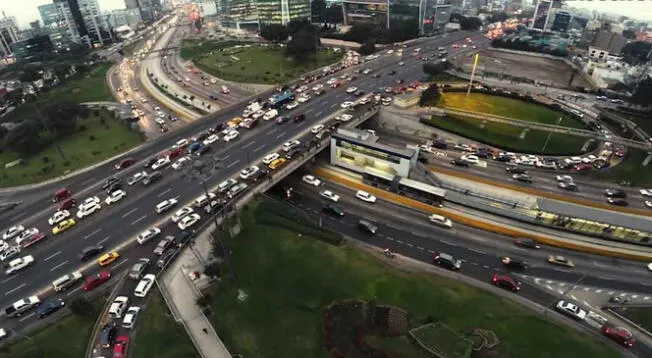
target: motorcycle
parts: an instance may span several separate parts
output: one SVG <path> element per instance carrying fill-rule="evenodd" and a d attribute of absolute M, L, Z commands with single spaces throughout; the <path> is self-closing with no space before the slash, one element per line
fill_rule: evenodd
<path fill-rule="evenodd" d="M 388 257 L 389 258 L 393 258 L 395 255 L 395 253 L 394 253 L 388 249 L 385 249 L 384 251 L 384 255 Z"/>

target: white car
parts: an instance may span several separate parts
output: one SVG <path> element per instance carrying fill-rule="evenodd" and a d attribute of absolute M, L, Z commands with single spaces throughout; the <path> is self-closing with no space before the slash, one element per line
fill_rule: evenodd
<path fill-rule="evenodd" d="M 25 241 L 29 239 L 31 236 L 39 233 L 39 229 L 35 228 L 25 229 L 20 235 L 17 236 L 15 240 L 15 244 L 19 246 Z"/>
<path fill-rule="evenodd" d="M 263 119 L 267 121 L 267 120 L 271 120 L 278 116 L 278 110 L 274 109 L 272 109 L 265 113 L 265 114 L 263 117 Z"/>
<path fill-rule="evenodd" d="M 263 158 L 262 161 L 265 165 L 269 165 L 271 163 L 275 160 L 280 158 L 280 156 L 278 153 L 274 152 L 270 153 Z"/>
<path fill-rule="evenodd" d="M 4 262 L 5 261 L 13 258 L 17 256 L 21 253 L 21 247 L 17 246 L 11 246 L 11 247 L 5 242 L 4 248 L 0 254 L 0 261 Z"/>
<path fill-rule="evenodd" d="M 140 311 L 140 307 L 134 306 L 130 306 L 127 310 L 123 320 L 122 327 L 126 329 L 130 329 L 133 328 L 137 320 Z"/>
<path fill-rule="evenodd" d="M 298 147 L 301 144 L 300 141 L 296 140 L 291 140 L 287 142 L 286 142 L 282 145 L 282 149 L 284 152 L 288 152 L 294 148 Z"/>
<path fill-rule="evenodd" d="M 101 209 L 101 207 L 99 203 L 99 198 L 97 203 L 93 200 L 88 200 L 93 198 L 88 198 L 84 203 L 79 206 L 79 209 L 76 215 L 78 219 L 82 219 L 93 214 Z"/>
<path fill-rule="evenodd" d="M 154 274 L 148 274 L 143 277 L 134 290 L 134 296 L 142 298 L 146 297 L 148 293 L 153 285 L 155 281 L 156 277 Z"/>
<path fill-rule="evenodd" d="M 194 212 L 193 208 L 189 207 L 183 207 L 175 212 L 171 217 L 171 221 L 175 223 L 176 223 L 181 219 L 186 216 Z"/>
<path fill-rule="evenodd" d="M 557 303 L 556 307 L 560 312 L 567 315 L 579 320 L 583 320 L 587 317 L 587 312 L 583 310 L 576 305 L 572 303 L 565 301 L 561 300 Z"/>
<path fill-rule="evenodd" d="M 353 107 L 355 104 L 355 103 L 350 101 L 346 101 L 341 104 L 341 108 L 346 109 Z"/>
<path fill-rule="evenodd" d="M 184 156 L 179 159 L 174 163 L 172 164 L 172 168 L 175 170 L 180 170 L 184 165 L 186 163 L 192 160 L 190 156 Z"/>
<path fill-rule="evenodd" d="M 336 119 L 342 122 L 347 122 L 353 118 L 353 115 L 349 114 L 343 114 L 340 116 L 336 117 Z"/>
<path fill-rule="evenodd" d="M 154 111 L 160 111 L 161 109 L 159 106 L 155 105 L 153 107 Z"/>
<path fill-rule="evenodd" d="M 137 236 L 137 242 L 142 245 L 151 240 L 157 237 L 161 234 L 161 230 L 157 227 L 154 227 L 142 232 Z"/>
<path fill-rule="evenodd" d="M 652 188 L 648 188 L 650 189 L 640 189 L 640 191 L 639 191 L 642 196 L 645 196 L 652 197 Z"/>
<path fill-rule="evenodd" d="M 243 169 L 240 173 L 240 177 L 242 180 L 246 180 L 250 178 L 259 172 L 259 167 L 255 165 Z"/>
<path fill-rule="evenodd" d="M 118 202 L 126 196 L 126 191 L 120 189 L 114 191 L 110 194 L 109 194 L 105 200 L 105 204 L 108 205 Z"/>
<path fill-rule="evenodd" d="M 404 66 L 405 63 L 402 61 L 397 64 L 400 66 Z"/>
<path fill-rule="evenodd" d="M 164 125 L 166 123 L 164 119 L 160 117 L 156 117 L 154 120 L 157 124 L 162 125 Z M 160 115 L 163 114 L 159 112 L 158 114 Z"/>
<path fill-rule="evenodd" d="M 320 196 L 321 196 L 329 200 L 334 202 L 338 202 L 340 198 L 340 196 L 336 194 L 329 190 L 324 190 L 320 192 Z"/>
<path fill-rule="evenodd" d="M 147 172 L 143 171 L 135 174 L 128 180 L 128 185 L 132 186 L 133 185 L 141 181 L 146 177 L 148 176 Z"/>
<path fill-rule="evenodd" d="M 31 255 L 26 255 L 26 256 L 19 258 L 13 260 L 8 263 L 8 267 L 5 272 L 8 276 L 9 275 L 13 274 L 29 266 L 35 262 L 34 257 Z"/>
<path fill-rule="evenodd" d="M 216 84 L 217 82 L 218 81 L 214 78 L 211 78 L 210 81 L 211 84 Z"/>
<path fill-rule="evenodd" d="M 211 135 L 203 141 L 203 145 L 206 146 L 210 145 L 219 141 L 219 136 L 215 134 L 213 134 Z"/>
<path fill-rule="evenodd" d="M 557 181 L 560 182 L 573 182 L 573 178 L 569 175 L 557 175 L 556 178 Z"/>
<path fill-rule="evenodd" d="M 294 102 L 291 102 L 286 105 L 286 109 L 291 110 L 297 107 L 298 107 L 299 103 L 296 101 L 292 101 Z"/>
<path fill-rule="evenodd" d="M 306 94 L 302 94 L 302 95 L 298 97 L 297 101 L 301 103 L 303 103 L 308 102 L 311 98 L 311 96 Z"/>
<path fill-rule="evenodd" d="M 365 191 L 359 190 L 358 190 L 355 195 L 355 197 L 365 202 L 370 203 L 375 203 L 377 199 L 375 196 Z"/>
<path fill-rule="evenodd" d="M 301 93 L 309 89 L 308 88 L 308 87 L 304 85 L 304 86 L 299 87 L 296 91 L 297 93 Z"/>
<path fill-rule="evenodd" d="M 226 134 L 224 135 L 223 139 L 225 142 L 229 142 L 239 137 L 239 132 L 235 130 L 231 130 Z"/>
<path fill-rule="evenodd" d="M 318 84 L 313 87 L 312 88 L 313 91 L 318 91 L 323 89 L 325 87 L 321 84 Z"/>
<path fill-rule="evenodd" d="M 176 149 L 182 147 L 184 147 L 188 145 L 188 140 L 186 139 L 179 139 L 172 147 L 172 149 Z"/>
<path fill-rule="evenodd" d="M 26 229 L 21 225 L 15 225 L 6 230 L 3 234 L 3 235 L 2 239 L 5 241 L 9 240 L 18 235 L 23 231 Z"/>
<path fill-rule="evenodd" d="M 182 218 L 178 223 L 178 228 L 181 230 L 185 230 L 191 227 L 201 219 L 200 215 L 196 213 L 192 213 Z"/>
<path fill-rule="evenodd" d="M 165 167 L 170 164 L 170 159 L 169 161 L 168 157 L 160 157 L 155 163 L 151 165 L 151 169 L 153 170 L 157 170 Z"/>
<path fill-rule="evenodd" d="M 325 127 L 323 124 L 319 124 L 314 126 L 311 128 L 311 133 L 316 134 L 322 131 Z"/>
<path fill-rule="evenodd" d="M 347 93 L 351 94 L 357 91 L 358 89 L 358 88 L 354 86 L 352 87 L 348 87 L 346 90 Z"/>
<path fill-rule="evenodd" d="M 174 198 L 170 198 L 170 199 L 165 200 L 157 204 L 155 208 L 156 213 L 160 214 L 165 212 L 172 208 L 173 207 L 178 203 L 178 200 Z"/>
<path fill-rule="evenodd" d="M 431 223 L 444 227 L 449 228 L 453 227 L 452 226 L 452 221 L 449 219 L 443 216 L 435 214 L 431 214 L 428 218 Z"/>
<path fill-rule="evenodd" d="M 257 110 L 252 116 L 253 119 L 258 119 L 264 116 L 265 115 L 265 111 L 263 110 Z M 241 127 L 243 123 L 240 123 Z"/>
<path fill-rule="evenodd" d="M 302 181 L 310 185 L 317 187 L 321 185 L 321 180 L 312 175 L 305 175 L 302 177 Z"/>
<path fill-rule="evenodd" d="M 234 178 L 230 178 L 218 184 L 217 191 L 220 193 L 224 193 L 230 189 L 233 186 L 237 184 L 237 180 L 233 179 Z M 208 198 L 204 195 L 197 199 L 198 200 L 203 200 L 204 202 L 208 200 Z"/>
<path fill-rule="evenodd" d="M 479 162 L 479 157 L 474 155 L 464 155 L 459 158 L 471 164 L 477 165 L 480 161 Z"/>
<path fill-rule="evenodd" d="M 66 219 L 70 217 L 70 212 L 67 210 L 60 210 L 56 212 L 48 219 L 48 223 L 53 226 Z"/>
<path fill-rule="evenodd" d="M 194 204 L 195 207 L 200 208 L 204 206 L 217 197 L 214 193 L 208 193 L 208 195 L 204 194 L 195 199 Z"/>
<path fill-rule="evenodd" d="M 327 82 L 328 85 L 331 85 L 339 81 L 338 80 L 337 78 L 330 78 Z"/>
<path fill-rule="evenodd" d="M 364 97 L 366 98 L 363 98 L 359 100 L 359 104 L 364 105 L 370 102 L 370 101 L 369 97 Z"/>

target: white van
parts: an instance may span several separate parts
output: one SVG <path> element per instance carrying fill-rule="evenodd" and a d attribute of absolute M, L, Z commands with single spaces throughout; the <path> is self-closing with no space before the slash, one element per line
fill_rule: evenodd
<path fill-rule="evenodd" d="M 271 120 L 278 116 L 278 112 L 276 109 L 272 109 L 264 114 L 263 119 L 267 121 L 267 120 Z"/>
<path fill-rule="evenodd" d="M 155 275 L 151 274 L 146 274 L 141 280 L 138 284 L 134 291 L 134 296 L 143 298 L 147 296 L 147 294 L 153 285 L 155 280 Z"/>
<path fill-rule="evenodd" d="M 119 296 L 114 299 L 109 309 L 109 316 L 110 316 L 114 319 L 121 318 L 124 312 L 127 307 L 129 302 L 129 298 L 125 296 Z"/>
<path fill-rule="evenodd" d="M 433 214 L 429 216 L 429 221 L 432 223 L 443 227 L 450 228 L 452 227 L 452 221 L 449 219 L 443 216 L 435 214 Z"/>
<path fill-rule="evenodd" d="M 53 289 L 57 292 L 63 291 L 82 280 L 83 275 L 78 271 L 69 274 L 61 277 L 52 282 Z"/>

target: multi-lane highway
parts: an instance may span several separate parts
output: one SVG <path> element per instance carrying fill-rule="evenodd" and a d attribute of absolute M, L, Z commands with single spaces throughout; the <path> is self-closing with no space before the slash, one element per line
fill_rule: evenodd
<path fill-rule="evenodd" d="M 108 249 L 117 247 L 153 225 L 162 225 L 167 220 L 154 212 L 155 205 L 166 198 L 178 198 L 181 203 L 190 201 L 203 193 L 202 184 L 186 170 L 165 169 L 161 180 L 147 188 L 139 185 L 126 187 L 127 197 L 120 202 L 108 207 L 104 204 L 100 211 L 85 219 L 79 220 L 78 224 L 61 234 L 53 237 L 46 219 L 53 213 L 52 194 L 60 187 L 68 187 L 80 201 L 87 197 L 97 195 L 103 200 L 106 196 L 101 190 L 102 181 L 115 173 L 112 163 L 107 163 L 63 182 L 49 185 L 31 200 L 5 216 L 4 221 L 7 225 L 21 224 L 27 228 L 36 227 L 49 235 L 44 241 L 26 250 L 37 259 L 35 265 L 0 281 L 5 289 L 0 304 L 5 307 L 18 299 L 47 287 L 55 279 L 78 268 L 81 264 L 77 256 L 82 247 L 94 244 L 101 244 Z M 209 161 L 214 165 L 208 178 L 204 178 L 210 188 L 228 177 L 233 176 L 252 161 L 258 162 L 263 155 L 277 150 L 280 144 L 299 135 L 307 135 L 312 124 L 322 120 L 338 109 L 343 101 L 353 98 L 344 91 L 347 85 L 333 89 L 288 113 L 304 113 L 307 120 L 298 124 L 290 123 L 279 125 L 272 122 L 263 122 L 257 127 L 241 133 L 239 140 L 234 143 L 216 143 Z M 196 121 L 183 128 L 144 145 L 138 150 L 128 155 L 140 161 L 135 167 L 121 172 L 118 176 L 125 179 L 141 169 L 144 159 L 165 151 L 180 139 L 189 137 L 240 114 L 244 108 L 244 104 L 227 108 L 203 120 Z M 380 77 L 363 76 L 354 81 L 356 86 L 368 92 L 382 86 L 392 85 L 397 77 L 410 80 L 421 76 L 421 61 L 414 59 L 404 59 L 406 67 L 396 68 L 397 74 L 390 76 L 385 73 Z M 395 55 L 384 55 L 378 59 L 357 67 L 381 69 L 396 67 L 401 58 Z M 125 268 L 145 251 L 150 251 L 153 247 L 146 247 L 121 253 L 122 259 L 117 263 Z M 465 37 L 466 33 L 458 33 L 443 39 L 434 39 L 427 45 L 432 49 Z M 90 263 L 85 275 L 97 271 L 97 265 Z M 353 67 L 344 71 L 352 74 Z"/>

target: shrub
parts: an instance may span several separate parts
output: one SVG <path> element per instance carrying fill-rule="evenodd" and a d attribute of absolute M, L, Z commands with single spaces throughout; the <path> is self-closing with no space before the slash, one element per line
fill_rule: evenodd
<path fill-rule="evenodd" d="M 93 154 L 91 155 L 96 156 L 102 153 L 102 151 L 100 150 L 96 150 L 91 153 Z"/>
<path fill-rule="evenodd" d="M 97 138 L 93 135 L 90 135 L 89 137 L 89 141 L 93 141 Z"/>
<path fill-rule="evenodd" d="M 41 158 L 43 162 L 44 163 L 48 163 L 50 160 L 50 158 L 46 156 Z"/>
<path fill-rule="evenodd" d="M 87 126 L 85 124 L 81 124 L 80 126 L 79 124 L 78 130 L 79 132 L 83 132 L 87 130 Z"/>

